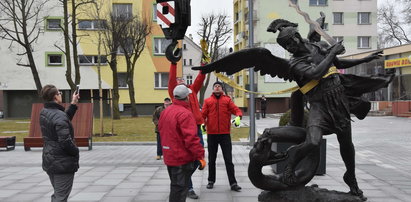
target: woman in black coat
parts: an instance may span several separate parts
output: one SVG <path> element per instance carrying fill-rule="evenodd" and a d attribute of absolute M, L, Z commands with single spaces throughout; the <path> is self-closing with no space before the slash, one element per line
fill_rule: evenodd
<path fill-rule="evenodd" d="M 62 96 L 60 91 L 53 85 L 45 85 L 41 91 L 41 95 L 45 103 L 40 115 L 40 122 L 41 130 L 44 142 L 42 159 L 43 159 L 42 168 L 49 176 L 52 185 L 54 189 L 54 193 L 51 197 L 51 201 L 67 201 L 72 188 L 74 177 L 74 173 L 79 169 L 79 150 L 74 141 L 74 131 L 71 122 L 77 109 L 79 94 L 75 92 L 72 97 L 72 103 L 66 111 L 62 105 Z"/>

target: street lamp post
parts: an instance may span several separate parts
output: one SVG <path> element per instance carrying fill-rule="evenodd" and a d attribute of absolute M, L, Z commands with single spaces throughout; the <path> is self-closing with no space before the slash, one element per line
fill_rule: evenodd
<path fill-rule="evenodd" d="M 253 93 L 249 93 L 249 98 L 250 102 L 249 103 L 250 107 L 249 105 L 250 112 L 249 110 L 250 116 L 250 132 L 249 145 L 252 147 L 255 141 L 255 131 L 256 133 L 255 126 L 255 97 Z M 248 0 L 249 14 L 249 35 L 248 40 L 249 38 L 249 48 L 253 48 L 254 40 L 253 42 L 254 37 L 253 28 L 253 0 Z M 250 91 L 253 92 L 255 91 L 254 86 L 254 72 L 252 68 L 249 68 L 249 75 Z"/>

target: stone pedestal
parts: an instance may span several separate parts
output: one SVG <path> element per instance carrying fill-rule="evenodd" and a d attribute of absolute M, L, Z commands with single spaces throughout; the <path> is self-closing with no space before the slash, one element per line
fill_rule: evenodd
<path fill-rule="evenodd" d="M 273 192 L 269 191 L 263 191 L 258 197 L 258 201 L 263 202 L 302 202 L 306 201 L 325 202 L 360 202 L 364 201 L 360 198 L 347 193 L 319 188 L 316 184 L 309 186 L 298 188 L 291 190 Z"/>

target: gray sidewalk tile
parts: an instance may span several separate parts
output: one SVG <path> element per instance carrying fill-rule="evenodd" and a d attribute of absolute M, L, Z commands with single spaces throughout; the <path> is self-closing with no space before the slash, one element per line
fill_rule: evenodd
<path fill-rule="evenodd" d="M 137 189 L 116 189 L 118 188 L 115 189 L 110 191 L 107 195 L 108 196 L 115 196 L 119 197 L 123 196 L 130 197 L 136 196 L 139 192 L 141 190 Z"/>
<path fill-rule="evenodd" d="M 107 192 L 111 191 L 114 187 L 115 186 L 105 185 L 92 185 L 88 186 L 81 190 L 84 190 L 84 192 Z"/>
<path fill-rule="evenodd" d="M 161 201 L 165 202 L 168 201 L 169 193 L 167 192 L 168 193 L 163 192 L 165 193 L 158 193 L 154 194 L 146 193 L 140 193 L 135 197 L 133 201 L 139 202 L 156 201 Z"/>
<path fill-rule="evenodd" d="M 90 152 L 83 147 L 80 151 L 80 168 L 75 176 L 73 188 L 69 201 L 107 201 L 111 202 L 134 201 L 148 202 L 153 201 L 167 202 L 169 193 L 170 183 L 167 169 L 163 162 L 155 160 L 156 145 L 114 145 L 94 146 Z M 411 155 L 404 155 L 411 153 L 411 137 L 409 133 L 411 129 L 411 119 L 405 119 L 394 117 L 368 117 L 363 121 L 353 121 L 353 141 L 356 146 L 357 176 L 360 187 L 371 202 L 377 201 L 410 201 L 411 195 Z M 8 163 L 0 165 L 0 201 L 49 202 L 53 189 L 46 173 L 41 170 L 41 149 L 34 149 L 26 153 L 22 146 L 17 146 L 15 150 L 6 153 L 0 151 L 0 158 Z M 234 192 L 230 190 L 223 158 L 220 150 L 217 157 L 216 178 L 214 189 L 206 189 L 208 173 L 208 168 L 202 171 L 196 171 L 193 176 L 194 189 L 200 197 L 198 200 L 187 199 L 187 202 L 200 202 L 204 201 L 217 202 L 255 202 L 261 191 L 253 186 L 248 178 L 249 146 L 233 145 L 233 158 L 238 184 L 243 188 L 241 192 Z M 335 135 L 326 136 L 327 140 L 327 163 L 326 174 L 322 176 L 317 176 L 308 184 L 318 184 L 320 188 L 348 192 L 348 188 L 342 180 L 345 169 L 339 153 L 339 145 Z M 257 130 L 264 130 L 260 127 L 274 126 L 278 119 L 269 118 L 257 121 Z M 263 168 L 263 173 L 272 174 L 271 168 L 267 166 Z"/>
<path fill-rule="evenodd" d="M 169 192 L 170 188 L 170 186 L 168 185 L 147 185 L 143 187 L 142 186 L 141 193 L 156 193 Z"/>
<path fill-rule="evenodd" d="M 22 191 L 20 190 L 9 190 L 1 189 L 0 192 L 0 198 L 4 198 L 12 196 Z"/>
<path fill-rule="evenodd" d="M 103 202 L 131 202 L 135 201 L 134 198 L 134 196 L 130 197 L 131 196 L 119 196 L 121 197 L 115 196 L 112 197 L 110 196 L 106 197 L 105 197 L 100 201 Z"/>
<path fill-rule="evenodd" d="M 121 177 L 121 179 L 117 179 L 113 178 L 115 179 L 107 178 L 102 178 L 98 180 L 93 183 L 93 185 L 116 185 L 120 184 L 123 180 Z"/>
<path fill-rule="evenodd" d="M 123 182 L 116 186 L 116 188 L 120 189 L 129 188 L 138 189 L 142 188 L 145 184 L 146 183 L 134 182 L 124 182 L 123 180 Z"/>
<path fill-rule="evenodd" d="M 30 188 L 24 191 L 24 193 L 40 193 L 44 195 L 44 194 L 49 192 L 53 189 L 52 188 L 51 184 L 47 186 L 43 185 L 38 185 Z"/>
<path fill-rule="evenodd" d="M 81 192 L 77 194 L 76 194 L 68 200 L 71 201 L 97 201 L 101 200 L 106 193 L 104 192 Z"/>
<path fill-rule="evenodd" d="M 36 193 L 38 194 L 33 193 L 29 194 L 25 193 L 21 193 L 12 197 L 10 197 L 4 200 L 4 202 L 12 202 L 29 201 L 33 201 L 38 199 L 42 197 L 44 195 L 42 194 Z"/>

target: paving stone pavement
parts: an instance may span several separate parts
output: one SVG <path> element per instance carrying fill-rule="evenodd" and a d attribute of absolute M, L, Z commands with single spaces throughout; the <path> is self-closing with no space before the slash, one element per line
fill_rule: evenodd
<path fill-rule="evenodd" d="M 95 145 L 91 151 L 81 148 L 80 157 L 80 168 L 75 177 L 73 189 L 70 196 L 69 201 L 103 201 L 112 202 L 135 201 L 168 201 L 169 187 L 169 179 L 167 170 L 162 161 L 155 160 L 156 148 L 154 144 L 144 144 L 106 145 Z M 359 185 L 363 190 L 369 201 L 411 201 L 411 135 L 411 119 L 392 117 L 367 117 L 364 121 L 353 120 L 353 141 L 356 146 L 357 176 Z M 41 169 L 41 148 L 34 149 L 25 153 L 23 146 L 17 146 L 15 151 L 0 151 L 0 201 L 36 201 L 40 202 L 49 201 L 52 193 L 52 188 L 47 175 Z M 249 146 L 233 145 L 233 158 L 238 184 L 243 188 L 241 192 L 231 192 L 228 182 L 223 159 L 220 150 L 217 162 L 217 177 L 215 188 L 211 190 L 206 189 L 208 173 L 207 168 L 203 171 L 196 171 L 193 176 L 194 189 L 200 197 L 198 200 L 187 199 L 188 202 L 218 201 L 225 202 L 255 202 L 261 190 L 256 188 L 250 183 L 247 174 Z M 322 188 L 347 192 L 349 188 L 343 183 L 342 176 L 345 170 L 344 165 L 339 154 L 339 147 L 335 135 L 327 136 L 327 166 L 325 175 L 315 177 L 310 184 L 317 184 Z M 278 117 L 256 120 L 257 130 L 260 134 L 267 127 L 273 127 L 278 125 Z M 269 174 L 272 170 L 266 166 L 263 172 Z M 242 121 L 247 122 L 247 116 Z"/>

